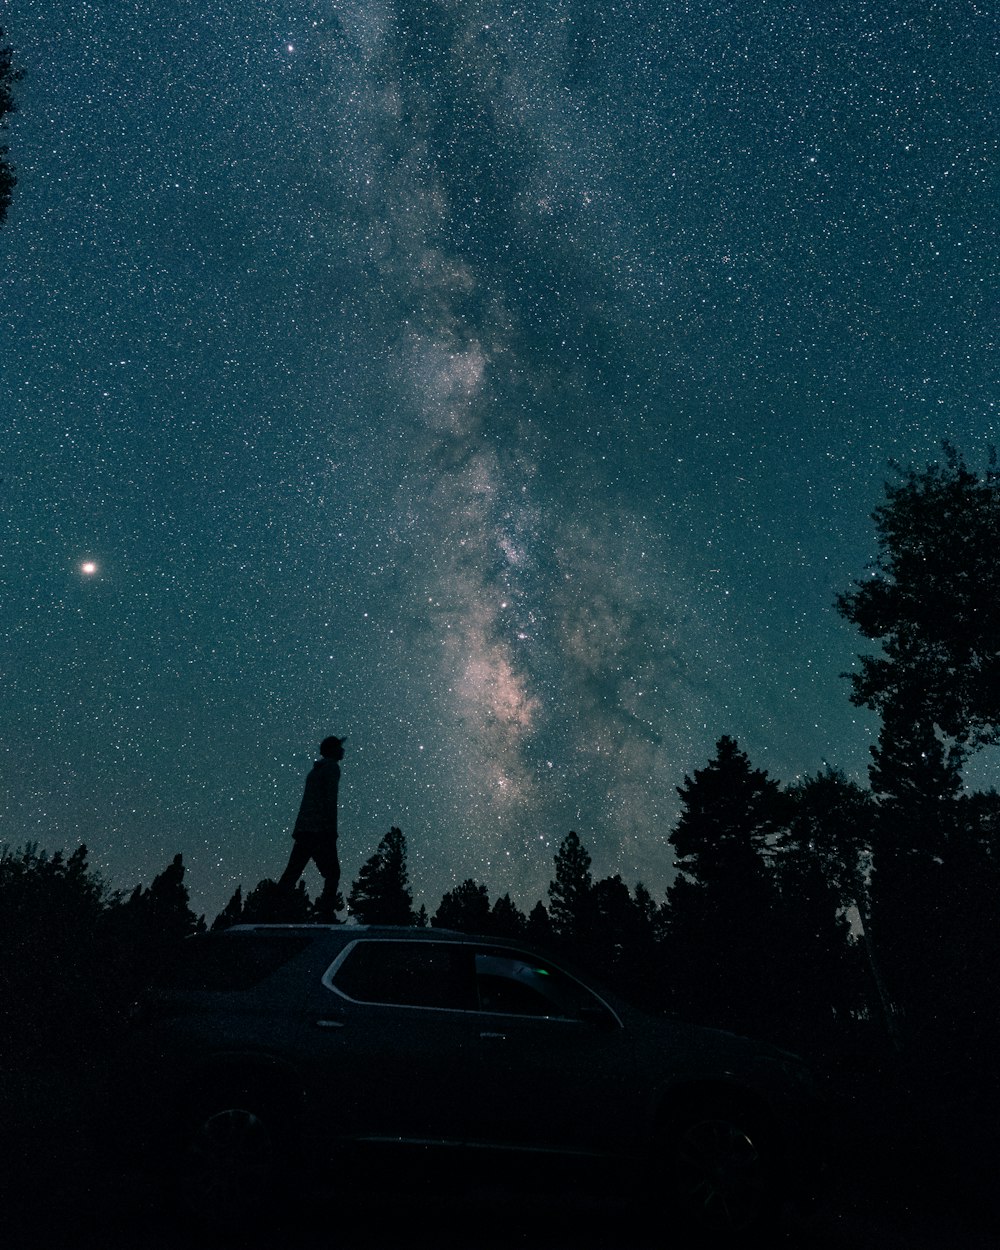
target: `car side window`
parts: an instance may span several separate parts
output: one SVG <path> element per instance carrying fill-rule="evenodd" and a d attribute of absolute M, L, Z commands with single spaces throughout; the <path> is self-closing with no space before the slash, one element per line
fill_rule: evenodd
<path fill-rule="evenodd" d="M 469 955 L 462 945 L 416 941 L 388 941 L 360 940 L 351 947 L 329 980 L 336 990 L 355 1001 L 373 1004 L 464 1010 L 474 1005 L 473 982 Z"/>
<path fill-rule="evenodd" d="M 585 986 L 563 972 L 529 956 L 509 951 L 479 951 L 475 957 L 476 983 L 480 1010 L 497 1013 L 542 1016 L 579 1020 L 589 1012 L 604 1010 L 603 1005 Z"/>
<path fill-rule="evenodd" d="M 184 991 L 244 991 L 254 988 L 296 957 L 312 943 L 312 937 L 296 934 L 226 931 L 219 933 L 200 934 L 188 939 L 177 948 L 171 961 L 158 978 L 158 987 Z"/>

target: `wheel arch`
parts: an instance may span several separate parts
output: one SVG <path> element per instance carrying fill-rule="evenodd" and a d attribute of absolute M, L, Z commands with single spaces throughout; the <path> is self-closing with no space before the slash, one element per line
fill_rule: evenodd
<path fill-rule="evenodd" d="M 769 1134 L 776 1144 L 779 1137 L 779 1119 L 765 1097 L 737 1081 L 718 1077 L 707 1078 L 693 1077 L 669 1086 L 660 1092 L 655 1104 L 651 1126 L 654 1139 L 660 1138 L 665 1131 L 691 1114 L 700 1113 L 712 1108 L 745 1116 Z"/>
<path fill-rule="evenodd" d="M 214 1055 L 187 1073 L 179 1089 L 175 1106 L 180 1115 L 186 1114 L 196 1107 L 242 1095 L 249 1101 L 264 1099 L 272 1106 L 282 1108 L 284 1114 L 294 1121 L 301 1117 L 305 1104 L 305 1089 L 302 1080 L 292 1067 L 275 1056 L 235 1052 Z"/>

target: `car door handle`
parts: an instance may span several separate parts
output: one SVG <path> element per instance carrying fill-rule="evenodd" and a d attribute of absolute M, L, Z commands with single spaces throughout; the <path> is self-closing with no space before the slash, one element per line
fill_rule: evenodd
<path fill-rule="evenodd" d="M 314 1021 L 316 1027 L 327 1029 L 340 1028 L 344 1027 L 345 1021 L 342 1019 L 324 1018 L 320 1018 Z"/>

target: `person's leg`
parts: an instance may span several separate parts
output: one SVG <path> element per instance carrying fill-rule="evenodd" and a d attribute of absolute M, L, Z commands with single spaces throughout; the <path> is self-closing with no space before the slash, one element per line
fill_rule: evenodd
<path fill-rule="evenodd" d="M 298 840 L 294 840 L 288 863 L 278 883 L 282 889 L 293 889 L 302 874 L 310 858 L 310 850 Z"/>
<path fill-rule="evenodd" d="M 317 867 L 324 879 L 324 886 L 316 905 L 317 916 L 325 922 L 333 922 L 336 917 L 336 898 L 339 887 L 341 871 L 336 843 L 331 846 L 315 849 L 313 857 Z"/>

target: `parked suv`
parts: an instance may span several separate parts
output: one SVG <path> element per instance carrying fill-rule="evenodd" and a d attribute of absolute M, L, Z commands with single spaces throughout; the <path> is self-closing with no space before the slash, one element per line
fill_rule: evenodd
<path fill-rule="evenodd" d="M 134 1034 L 123 1069 L 132 1107 L 179 1170 L 182 1196 L 190 1207 L 228 1219 L 256 1210 L 292 1179 L 301 1187 L 306 1164 L 329 1182 L 345 1155 L 366 1145 L 479 1148 L 621 1159 L 705 1229 L 740 1232 L 768 1217 L 807 1182 L 817 1162 L 819 1107 L 810 1074 L 800 1060 L 767 1044 L 639 1012 L 522 943 L 429 929 L 332 925 L 246 925 L 190 939 L 166 983 L 157 990 Z"/>

